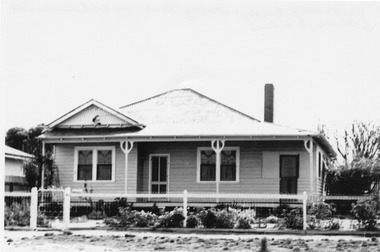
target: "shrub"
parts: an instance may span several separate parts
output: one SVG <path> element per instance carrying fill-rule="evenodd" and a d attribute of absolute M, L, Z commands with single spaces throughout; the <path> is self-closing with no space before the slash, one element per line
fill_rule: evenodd
<path fill-rule="evenodd" d="M 4 225 L 7 226 L 29 226 L 30 222 L 30 208 L 29 204 L 26 203 L 22 204 L 14 202 L 9 208 L 9 206 L 5 206 L 4 217 Z"/>
<path fill-rule="evenodd" d="M 158 220 L 159 221 L 158 226 L 161 227 L 183 227 L 183 220 L 185 219 L 182 213 L 182 208 L 177 208 L 172 211 L 164 214 L 165 215 L 160 216 Z"/>
<path fill-rule="evenodd" d="M 379 199 L 377 195 L 376 197 L 371 200 L 364 200 L 359 202 L 352 207 L 352 213 L 355 219 L 357 219 L 361 228 L 367 230 L 375 230 L 376 222 L 377 219 L 379 214 Z"/>
<path fill-rule="evenodd" d="M 198 220 L 196 216 L 192 214 L 191 214 L 187 217 L 186 226 L 188 228 L 194 228 L 198 226 Z"/>
<path fill-rule="evenodd" d="M 303 219 L 300 213 L 299 209 L 294 209 L 289 212 L 291 213 L 286 214 L 285 221 L 284 225 L 285 223 L 286 228 L 297 229 L 303 229 Z"/>
<path fill-rule="evenodd" d="M 250 221 L 248 218 L 242 217 L 238 217 L 238 218 L 235 225 L 234 224 L 234 228 L 239 229 L 249 229 L 251 228 Z"/>
<path fill-rule="evenodd" d="M 233 228 L 235 224 L 237 218 L 237 214 L 236 210 L 229 211 L 225 210 L 221 210 L 216 213 L 216 228 Z"/>
<path fill-rule="evenodd" d="M 135 220 L 135 226 L 140 227 L 145 227 L 152 226 L 154 225 L 157 218 L 156 219 L 156 215 L 149 212 L 145 212 L 143 211 L 139 212 L 135 211 L 135 217 L 134 222 Z"/>
<path fill-rule="evenodd" d="M 99 220 L 104 218 L 105 217 L 107 216 L 102 212 L 104 211 L 98 211 L 94 210 L 90 213 L 89 213 L 87 217 L 89 218 L 87 219 Z"/>
<path fill-rule="evenodd" d="M 157 216 L 156 215 L 149 212 L 131 210 L 128 206 L 127 208 L 119 208 L 119 216 L 114 217 L 105 219 L 104 222 L 112 227 L 122 227 L 126 228 L 131 226 L 142 227 L 146 227 L 154 225 L 157 220 Z"/>
<path fill-rule="evenodd" d="M 198 215 L 198 217 L 200 220 L 202 224 L 205 228 L 214 228 L 216 227 L 216 223 L 217 217 L 216 219 L 215 211 L 210 209 L 208 210 L 201 210 Z"/>

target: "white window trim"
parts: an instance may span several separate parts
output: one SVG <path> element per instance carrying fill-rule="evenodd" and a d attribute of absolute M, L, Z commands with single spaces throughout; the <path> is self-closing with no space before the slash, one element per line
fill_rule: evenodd
<path fill-rule="evenodd" d="M 149 157 L 149 193 L 151 193 L 152 183 L 151 178 L 152 180 L 152 157 L 167 157 L 167 182 L 166 180 L 167 192 L 165 193 L 169 193 L 169 189 L 170 173 L 170 154 L 150 154 Z"/>
<path fill-rule="evenodd" d="M 219 181 L 219 183 L 231 184 L 235 184 L 240 182 L 240 147 L 225 147 L 221 150 L 223 151 L 227 151 L 232 150 L 236 151 L 236 180 L 234 181 L 223 181 L 219 179 L 221 178 L 217 178 L 215 179 Z M 218 181 L 201 181 L 200 178 L 201 155 L 201 151 L 208 150 L 214 150 L 210 147 L 198 147 L 197 150 L 197 181 L 195 182 L 202 184 L 214 184 Z"/>
<path fill-rule="evenodd" d="M 83 182 L 100 183 L 106 183 L 115 182 L 115 165 L 116 157 L 115 159 L 116 152 L 116 148 L 113 146 L 84 146 L 82 147 L 75 147 L 74 150 L 74 182 L 83 183 Z M 111 180 L 96 180 L 97 174 L 97 151 L 99 150 L 111 150 L 112 152 L 112 169 Z M 78 167 L 78 152 L 82 150 L 92 150 L 93 154 L 92 159 L 93 157 L 92 170 L 92 180 L 79 180 L 77 179 Z"/>

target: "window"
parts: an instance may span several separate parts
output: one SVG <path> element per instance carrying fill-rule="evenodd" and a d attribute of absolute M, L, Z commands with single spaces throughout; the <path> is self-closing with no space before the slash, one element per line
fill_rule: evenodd
<path fill-rule="evenodd" d="M 299 172 L 299 155 L 281 155 L 280 158 L 280 193 L 283 194 L 297 194 L 297 188 Z"/>
<path fill-rule="evenodd" d="M 239 147 L 225 147 L 220 154 L 220 176 L 219 180 L 223 182 L 238 182 L 239 166 Z M 216 182 L 216 153 L 210 148 L 198 148 L 198 182 Z"/>
<path fill-rule="evenodd" d="M 76 147 L 75 150 L 75 181 L 114 181 L 115 148 L 113 147 Z"/>

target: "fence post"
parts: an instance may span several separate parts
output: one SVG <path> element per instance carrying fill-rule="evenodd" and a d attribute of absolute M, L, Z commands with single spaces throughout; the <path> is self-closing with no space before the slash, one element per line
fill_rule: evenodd
<path fill-rule="evenodd" d="M 303 230 L 306 231 L 307 227 L 307 197 L 308 199 L 307 193 L 305 190 L 303 193 Z"/>
<path fill-rule="evenodd" d="M 38 192 L 36 187 L 33 187 L 31 190 L 31 195 L 30 212 L 30 227 L 33 231 L 34 230 L 37 228 L 37 222 L 38 204 Z"/>
<path fill-rule="evenodd" d="M 186 228 L 187 216 L 187 203 L 188 199 L 187 194 L 187 190 L 184 190 L 183 193 L 183 214 L 184 216 L 183 227 Z"/>
<path fill-rule="evenodd" d="M 70 187 L 66 187 L 68 188 L 65 188 L 64 193 L 63 212 L 63 222 L 64 226 L 63 228 L 64 230 L 68 230 L 69 229 L 70 217 L 70 197 L 71 191 Z"/>

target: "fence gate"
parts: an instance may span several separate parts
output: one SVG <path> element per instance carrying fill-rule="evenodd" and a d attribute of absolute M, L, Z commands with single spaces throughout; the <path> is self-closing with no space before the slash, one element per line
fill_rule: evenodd
<path fill-rule="evenodd" d="M 39 189 L 38 192 L 38 206 L 37 208 L 38 212 L 37 227 L 50 227 L 53 222 L 57 220 L 62 220 L 63 216 L 63 209 L 64 189 Z"/>

